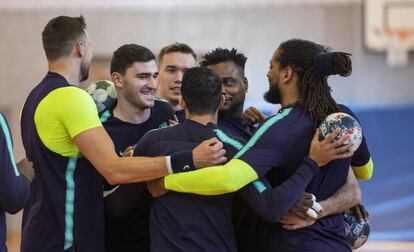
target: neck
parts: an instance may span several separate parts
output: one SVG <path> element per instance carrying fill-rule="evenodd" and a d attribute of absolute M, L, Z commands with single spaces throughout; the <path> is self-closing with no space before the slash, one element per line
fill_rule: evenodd
<path fill-rule="evenodd" d="M 136 124 L 139 124 L 144 122 L 147 121 L 150 116 L 151 110 L 150 112 L 150 108 L 141 109 L 131 104 L 127 101 L 121 98 L 121 99 L 118 98 L 117 104 L 114 108 L 113 111 L 113 115 L 117 118 L 123 121 Z"/>
<path fill-rule="evenodd" d="M 188 111 L 186 111 L 186 119 L 192 120 L 204 125 L 208 125 L 206 124 L 211 123 L 217 124 L 217 114 L 219 113 L 215 112 L 214 114 L 200 115 L 196 115 L 188 113 Z"/>
<path fill-rule="evenodd" d="M 297 103 L 299 99 L 299 97 L 298 92 L 297 92 L 293 90 L 286 90 L 288 91 L 284 94 L 282 95 L 281 93 L 281 106 L 284 107 L 289 107 Z"/>
<path fill-rule="evenodd" d="M 53 61 L 49 61 L 48 65 L 48 69 L 50 72 L 54 72 L 59 74 L 63 76 L 70 84 L 74 85 L 78 85 L 80 80 L 80 66 L 75 63 L 67 58 L 60 58 L 58 59 Z"/>
<path fill-rule="evenodd" d="M 223 117 L 229 116 L 235 118 L 242 118 L 243 112 L 243 107 L 242 105 L 234 108 L 231 108 L 226 111 L 222 111 L 220 112 L 220 116 L 225 116 Z"/>

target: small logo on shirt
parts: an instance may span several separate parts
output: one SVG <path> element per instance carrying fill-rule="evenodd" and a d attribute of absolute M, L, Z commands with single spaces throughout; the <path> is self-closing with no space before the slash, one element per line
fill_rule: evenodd
<path fill-rule="evenodd" d="M 183 170 L 187 170 L 191 168 L 190 167 L 189 165 L 185 165 L 183 168 Z"/>
<path fill-rule="evenodd" d="M 162 128 L 169 127 L 169 124 L 166 122 L 161 123 L 158 127 L 158 128 Z"/>

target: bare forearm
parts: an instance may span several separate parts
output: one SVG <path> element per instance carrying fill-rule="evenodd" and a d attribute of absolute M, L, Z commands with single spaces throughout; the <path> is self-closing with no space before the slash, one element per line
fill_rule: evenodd
<path fill-rule="evenodd" d="M 102 168 L 97 170 L 102 170 L 102 174 L 109 183 L 114 184 L 122 184 L 138 182 L 146 181 L 156 179 L 168 175 L 168 172 L 165 157 L 156 157 L 152 158 L 146 157 L 125 157 L 121 158 L 115 157 L 110 162 L 104 163 Z"/>
<path fill-rule="evenodd" d="M 98 171 L 110 184 L 121 184 L 146 181 L 166 176 L 168 173 L 165 157 L 156 157 L 152 158 L 146 157 L 117 157 L 113 143 L 106 132 L 103 127 L 98 127 L 81 133 L 74 138 L 74 142 L 78 147 L 83 155 L 87 158 Z"/>
<path fill-rule="evenodd" d="M 347 179 L 346 183 L 340 188 L 331 196 L 325 200 L 319 202 L 323 210 L 319 215 L 317 219 L 322 218 L 330 215 L 335 214 L 341 213 L 359 203 L 361 199 L 361 192 L 359 186 L 351 169 L 349 170 Z"/>

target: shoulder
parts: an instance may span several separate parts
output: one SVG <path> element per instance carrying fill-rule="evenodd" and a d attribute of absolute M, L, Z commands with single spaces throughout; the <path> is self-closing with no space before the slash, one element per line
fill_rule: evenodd
<path fill-rule="evenodd" d="M 221 129 L 218 128 L 214 130 L 214 131 L 217 137 L 223 144 L 226 151 L 226 155 L 228 158 L 232 158 L 239 150 L 241 150 L 246 142 L 244 139 L 237 137 L 234 136 L 221 130 Z"/>
<path fill-rule="evenodd" d="M 154 111 L 155 111 L 160 114 L 165 115 L 163 116 L 173 117 L 174 113 L 174 109 L 173 111 L 171 104 L 166 101 L 161 99 L 156 98 L 158 99 L 155 99 L 153 108 L 151 109 Z"/>
<path fill-rule="evenodd" d="M 343 104 L 338 104 L 339 107 L 342 112 L 347 113 L 354 114 L 352 110 L 347 106 Z"/>
<path fill-rule="evenodd" d="M 161 128 L 159 128 L 153 129 L 149 131 L 143 136 L 139 142 L 142 140 L 154 142 L 165 139 L 174 138 L 178 136 L 182 133 L 182 125 L 180 124 L 176 124 L 178 125 Z"/>
<path fill-rule="evenodd" d="M 305 138 L 307 139 L 312 136 L 316 127 L 316 123 L 304 109 L 300 106 L 296 106 L 294 107 L 285 109 L 269 118 L 261 124 L 259 128 L 255 131 L 252 137 L 249 142 L 255 142 L 259 140 L 266 142 L 271 145 L 276 146 L 285 146 L 290 145 L 298 140 L 298 139 Z"/>
<path fill-rule="evenodd" d="M 177 125 L 160 128 L 155 129 L 151 130 L 144 135 L 149 135 L 149 137 L 155 137 L 158 139 L 173 139 L 177 138 L 181 135 L 182 135 L 184 130 L 184 125 L 180 124 L 177 124 Z"/>
<path fill-rule="evenodd" d="M 98 113 L 97 108 L 93 100 L 89 94 L 84 90 L 78 87 L 74 86 L 66 86 L 68 87 L 63 87 L 52 91 L 46 98 L 50 98 L 53 106 L 55 110 L 65 114 L 69 113 L 80 114 L 88 114 L 95 117 L 99 114 Z"/>
<path fill-rule="evenodd" d="M 177 125 L 163 128 L 159 128 L 148 131 L 135 145 L 136 155 L 152 156 L 152 154 L 155 154 L 150 150 L 154 148 L 156 149 L 158 145 L 165 141 L 171 140 L 175 137 L 182 134 L 179 133 L 180 131 L 181 126 L 179 124 Z"/>
<path fill-rule="evenodd" d="M 66 110 L 73 108 L 74 109 L 91 109 L 96 110 L 96 106 L 93 100 L 88 93 L 84 90 L 78 87 L 74 86 L 66 86 L 54 90 L 47 95 L 43 100 L 48 100 L 53 103 L 54 108 L 62 108 Z"/>
<path fill-rule="evenodd" d="M 358 120 L 357 116 L 355 114 L 350 108 L 345 105 L 342 104 L 338 104 L 338 105 L 340 108 L 341 112 L 346 113 L 352 116 L 357 120 Z"/>
<path fill-rule="evenodd" d="M 93 101 L 89 94 L 84 90 L 76 86 L 65 86 L 56 89 L 49 93 L 48 96 L 55 96 L 61 98 L 70 99 L 77 99 L 75 100 L 82 99 L 80 100 L 84 99 L 89 100 L 93 102 Z"/>

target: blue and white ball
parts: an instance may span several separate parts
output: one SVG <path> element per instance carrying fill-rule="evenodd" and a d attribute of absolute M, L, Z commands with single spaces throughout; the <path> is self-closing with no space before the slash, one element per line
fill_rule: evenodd
<path fill-rule="evenodd" d="M 370 232 L 370 225 L 368 220 L 364 220 L 363 222 L 358 222 L 357 218 L 356 217 L 352 211 L 349 210 L 344 213 L 344 224 L 346 237 L 352 248 L 353 249 L 357 249 L 364 245 L 368 239 Z"/>
<path fill-rule="evenodd" d="M 117 98 L 116 94 L 116 90 L 114 85 L 111 81 L 107 80 L 99 80 L 90 84 L 88 88 L 87 87 L 87 91 L 91 96 L 95 102 L 96 105 L 98 110 L 98 113 L 101 113 L 106 110 L 110 110 L 115 106 Z"/>
<path fill-rule="evenodd" d="M 360 145 L 362 141 L 362 129 L 360 125 L 356 119 L 352 116 L 348 114 L 340 112 L 338 113 L 334 113 L 329 115 L 321 122 L 319 126 L 320 134 L 320 139 L 323 139 L 337 129 L 341 129 L 340 133 L 336 136 L 335 141 L 339 140 L 342 136 L 346 135 L 350 137 L 344 142 L 345 146 L 347 144 L 354 143 L 350 150 L 352 152 L 356 151 Z"/>

